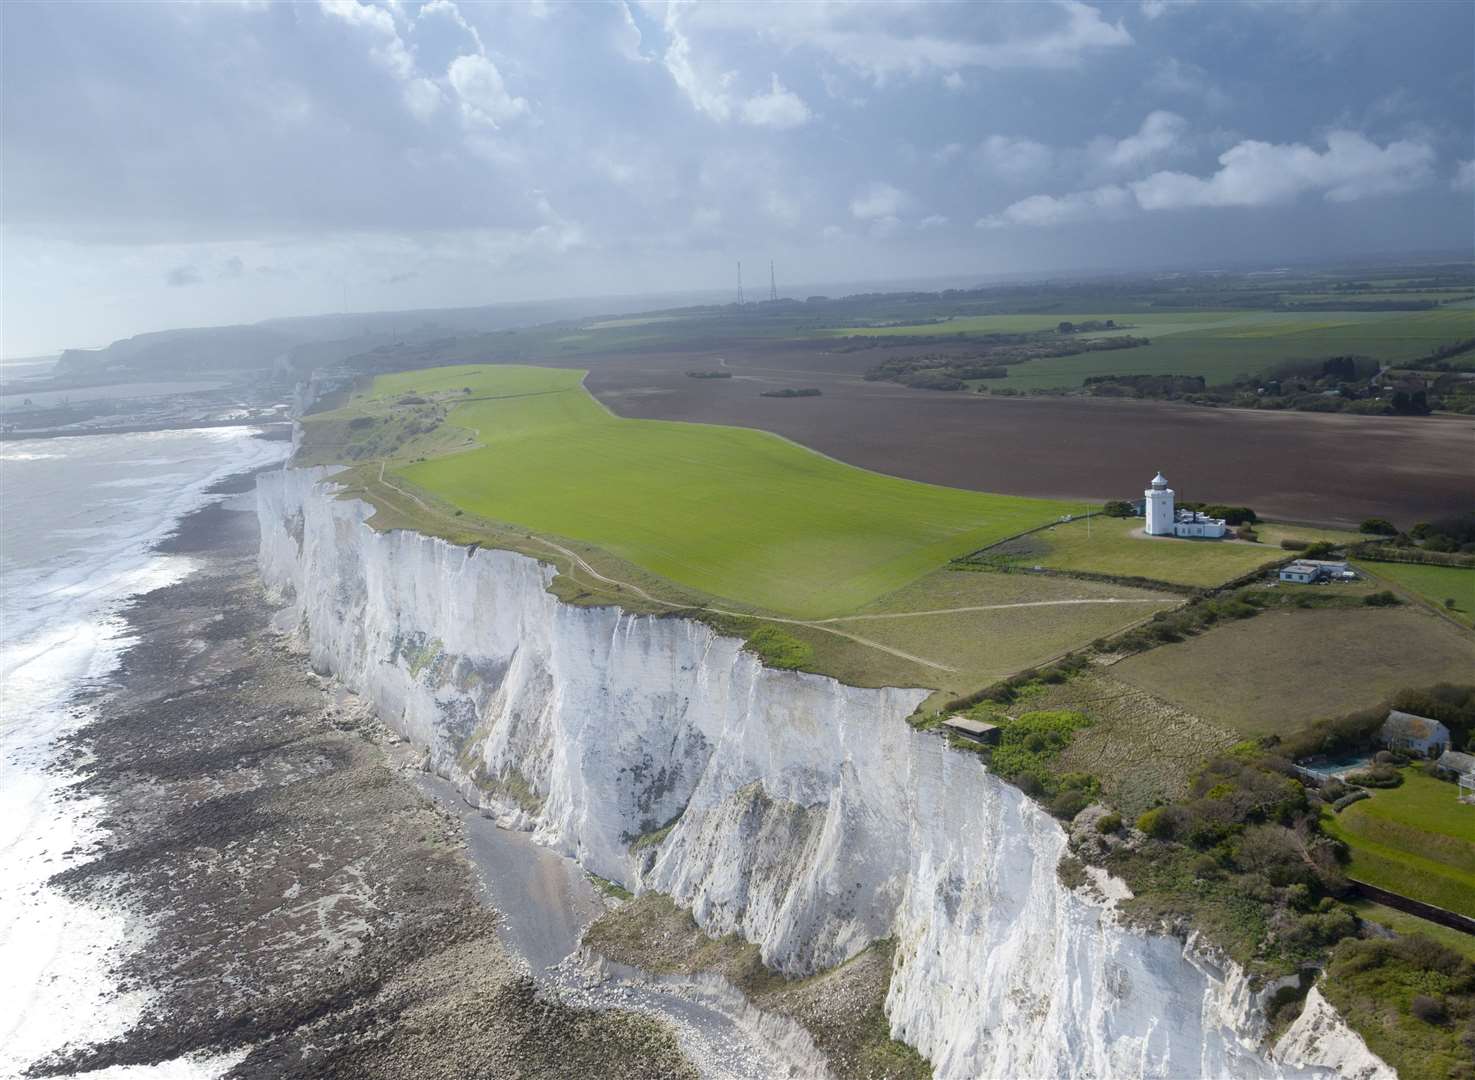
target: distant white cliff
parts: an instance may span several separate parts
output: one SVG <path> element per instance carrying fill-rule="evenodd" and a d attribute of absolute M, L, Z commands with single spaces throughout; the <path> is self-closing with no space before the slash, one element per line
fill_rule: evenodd
<path fill-rule="evenodd" d="M 1173 938 L 1126 929 L 1108 905 L 1062 887 L 1055 870 L 1067 840 L 1056 821 L 968 756 L 903 723 L 925 692 L 852 688 L 825 677 L 772 670 L 701 622 L 566 605 L 547 592 L 553 570 L 517 553 L 462 548 L 411 532 L 376 533 L 362 503 L 337 499 L 322 470 L 290 470 L 261 478 L 258 491 L 263 579 L 287 601 L 282 624 L 302 635 L 315 663 L 373 701 L 386 722 L 430 752 L 433 767 L 461 783 L 505 822 L 527 828 L 605 878 L 671 894 L 713 935 L 737 931 L 759 946 L 766 962 L 788 973 L 806 973 L 841 962 L 880 937 L 899 943 L 887 1007 L 893 1034 L 928 1056 L 940 1077 L 1208 1077 L 1332 1076 L 1352 1056 L 1381 1065 L 1331 1011 L 1315 1035 L 1267 1054 L 1259 1001 L 1237 968 L 1220 966 Z M 630 844 L 675 821 L 659 843 Z"/>

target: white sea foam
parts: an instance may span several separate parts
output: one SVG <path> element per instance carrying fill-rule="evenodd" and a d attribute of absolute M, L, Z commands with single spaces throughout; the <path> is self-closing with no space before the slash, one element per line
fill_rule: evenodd
<path fill-rule="evenodd" d="M 75 903 L 46 884 L 48 878 L 80 861 L 97 836 L 97 804 L 63 797 L 71 778 L 47 772 L 57 738 L 89 720 L 88 710 L 70 703 L 76 688 L 111 672 L 129 641 L 116 611 L 127 598 L 182 578 L 192 567 L 188 557 L 158 555 L 151 550 L 185 514 L 210 500 L 206 490 L 224 476 L 273 463 L 285 456 L 286 444 L 250 438 L 250 428 L 103 436 L 10 445 L 3 458 L 3 522 L 0 533 L 0 816 L 0 1075 L 15 1075 L 30 1062 L 70 1043 L 79 1044 L 119 1034 L 138 1016 L 146 1001 L 142 993 L 116 994 L 108 973 L 117 951 L 141 944 L 122 911 Z M 185 1077 L 217 1074 L 237 1058 L 185 1060 L 146 1070 L 135 1067 L 88 1075 Z"/>

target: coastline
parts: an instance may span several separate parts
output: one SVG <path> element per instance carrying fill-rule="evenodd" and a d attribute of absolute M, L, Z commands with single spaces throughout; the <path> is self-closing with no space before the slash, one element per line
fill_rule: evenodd
<path fill-rule="evenodd" d="M 463 851 L 461 824 L 416 791 L 398 741 L 355 699 L 319 677 L 268 627 L 272 612 L 256 580 L 256 519 L 226 500 L 187 515 L 159 550 L 189 555 L 195 568 L 185 579 L 137 597 L 122 613 L 132 641 L 116 671 L 90 689 L 94 719 L 60 741 L 54 769 L 76 771 L 69 797 L 95 799 L 105 808 L 101 836 L 82 862 L 51 879 L 73 899 L 128 912 L 131 949 L 113 959 L 116 993 L 148 991 L 143 1017 L 126 1034 L 89 1046 L 70 1046 L 28 1068 L 33 1077 L 214 1056 L 230 1076 L 458 1076 L 474 1061 L 478 1076 L 692 1076 L 670 1027 L 634 1012 L 571 1008 L 539 992 L 524 963 L 504 946 Z M 247 487 L 240 478 L 217 487 L 218 494 Z"/>

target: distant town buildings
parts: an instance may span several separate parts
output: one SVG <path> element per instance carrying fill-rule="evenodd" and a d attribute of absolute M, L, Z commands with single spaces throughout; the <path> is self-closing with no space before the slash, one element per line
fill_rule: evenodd
<path fill-rule="evenodd" d="M 1446 726 L 1436 720 L 1392 709 L 1379 732 L 1379 740 L 1389 749 L 1431 757 L 1438 757 L 1449 749 L 1450 733 Z"/>
<path fill-rule="evenodd" d="M 1193 510 L 1175 510 L 1175 493 L 1170 487 L 1160 470 L 1144 492 L 1145 532 L 1150 536 L 1171 536 L 1183 538 L 1222 538 L 1227 532 L 1225 519 L 1213 518 Z"/>

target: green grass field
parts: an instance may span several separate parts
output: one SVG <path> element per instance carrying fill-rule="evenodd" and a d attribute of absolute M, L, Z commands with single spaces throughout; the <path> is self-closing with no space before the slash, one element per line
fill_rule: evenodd
<path fill-rule="evenodd" d="M 1062 503 L 975 493 L 900 480 L 841 464 L 767 433 L 740 428 L 615 418 L 583 390 L 581 371 L 505 366 L 424 370 L 379 377 L 360 409 L 413 394 L 451 396 L 447 424 L 473 431 L 479 446 L 474 450 L 399 466 L 393 474 L 469 513 L 549 535 L 595 544 L 622 559 L 701 593 L 784 614 L 812 618 L 845 613 L 906 584 L 954 558 L 1077 508 Z"/>
<path fill-rule="evenodd" d="M 1403 769 L 1404 781 L 1400 787 L 1375 791 L 1371 798 L 1351 805 L 1339 814 L 1327 814 L 1322 821 L 1327 831 L 1348 844 L 1352 855 L 1346 871 L 1351 877 L 1453 911 L 1475 916 L 1475 807 L 1458 803 L 1454 784 L 1425 776 L 1415 767 Z"/>
<path fill-rule="evenodd" d="M 1377 577 L 1385 578 L 1419 595 L 1466 626 L 1475 627 L 1475 569 L 1415 564 L 1358 561 L 1356 565 L 1361 570 Z M 1447 608 L 1445 602 L 1448 598 L 1456 601 L 1453 608 Z"/>
<path fill-rule="evenodd" d="M 1263 523 L 1257 527 L 1261 542 L 1215 541 L 1142 536 L 1143 519 L 1092 517 L 1089 528 L 1084 520 L 1062 523 L 994 549 L 990 554 L 1007 556 L 1018 565 L 1131 577 L 1142 577 L 1173 584 L 1206 587 L 1221 584 L 1292 554 L 1279 548 L 1280 540 L 1288 537 L 1341 541 L 1357 539 L 1356 535 L 1332 530 Z"/>

